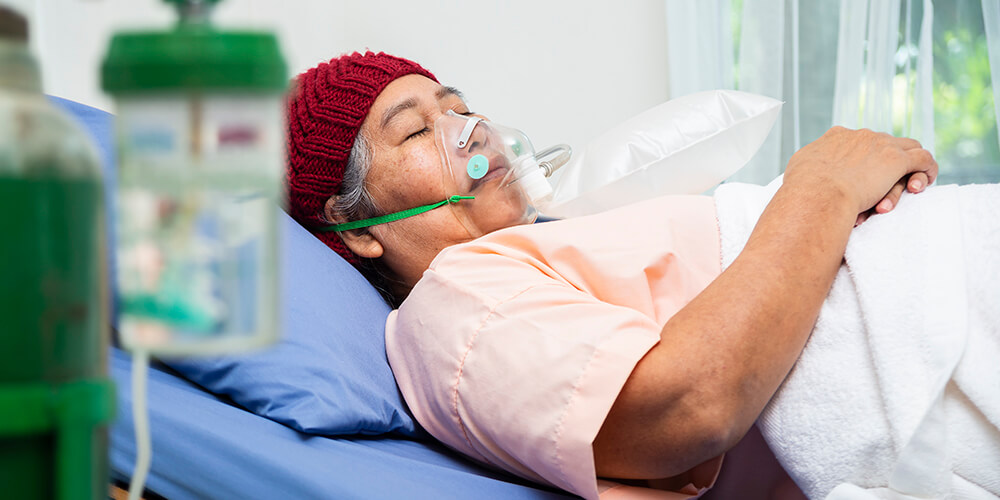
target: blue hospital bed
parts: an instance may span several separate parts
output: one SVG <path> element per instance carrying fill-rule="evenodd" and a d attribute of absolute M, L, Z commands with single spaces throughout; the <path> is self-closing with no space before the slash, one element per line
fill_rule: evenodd
<path fill-rule="evenodd" d="M 232 405 L 162 368 L 149 369 L 148 395 L 154 459 L 146 488 L 168 499 L 201 498 L 240 498 L 435 499 L 458 498 L 551 499 L 572 497 L 531 485 L 510 476 L 484 469 L 463 459 L 433 441 L 387 437 L 376 438 L 359 436 L 334 438 L 305 434 Z M 111 349 L 109 366 L 118 391 L 118 415 L 110 431 L 112 476 L 127 483 L 134 466 L 135 450 L 131 412 L 130 380 L 131 358 L 119 349 Z"/>

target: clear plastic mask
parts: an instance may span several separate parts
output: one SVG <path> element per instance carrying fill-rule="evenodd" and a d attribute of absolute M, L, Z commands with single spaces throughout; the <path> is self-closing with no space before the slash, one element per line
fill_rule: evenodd
<path fill-rule="evenodd" d="M 535 156 L 535 150 L 523 132 L 474 117 L 463 116 L 450 111 L 435 120 L 435 141 L 442 160 L 444 189 L 449 195 L 474 196 L 476 199 L 448 205 L 473 238 L 506 227 L 534 222 L 538 213 L 534 205 L 551 197 L 552 190 Z"/>

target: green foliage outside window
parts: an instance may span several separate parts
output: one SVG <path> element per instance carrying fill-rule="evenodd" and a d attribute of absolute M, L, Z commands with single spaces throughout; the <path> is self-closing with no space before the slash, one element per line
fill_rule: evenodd
<path fill-rule="evenodd" d="M 995 182 L 1000 181 L 1000 151 L 989 63 L 980 0 L 959 0 L 935 5 L 934 56 L 934 103 L 936 138 L 936 156 L 941 167 L 941 183 Z"/>
<path fill-rule="evenodd" d="M 1000 75 L 991 76 L 980 0 L 954 0 L 934 2 L 933 57 L 933 78 L 935 138 L 935 154 L 941 168 L 939 183 L 967 183 L 1000 182 L 1000 155 L 992 85 L 995 79 L 1000 86 Z M 923 1 L 918 0 L 903 2 L 899 38 L 900 48 L 896 56 L 897 72 L 894 83 L 893 133 L 903 136 L 906 106 L 913 106 L 912 99 L 916 81 L 916 61 Z M 810 105 L 822 107 L 801 118 L 803 143 L 813 140 L 832 122 L 832 111 L 825 109 L 833 104 L 832 83 L 826 88 L 813 81 L 802 87 L 803 111 Z M 821 24 L 838 23 L 839 3 L 800 3 L 799 36 L 810 37 L 817 34 Z M 827 60 L 835 54 L 835 50 L 821 54 L 808 53 L 807 39 L 803 37 L 800 75 L 823 74 L 834 69 Z M 735 60 L 734 77 L 739 82 L 739 47 L 744 0 L 730 0 Z M 906 4 L 914 10 L 911 14 L 906 12 Z M 909 38 L 904 35 L 907 28 L 911 29 Z M 837 43 L 833 39 L 825 43 Z"/>

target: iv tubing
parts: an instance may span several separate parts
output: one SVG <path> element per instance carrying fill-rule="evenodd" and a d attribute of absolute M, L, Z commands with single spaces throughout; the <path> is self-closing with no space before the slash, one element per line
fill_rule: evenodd
<path fill-rule="evenodd" d="M 146 401 L 147 395 L 147 383 L 149 360 L 149 352 L 144 350 L 133 351 L 132 379 L 133 417 L 137 450 L 136 460 L 129 488 L 129 500 L 139 500 L 143 491 L 147 475 L 150 467 L 152 451 L 148 417 L 148 410 Z"/>

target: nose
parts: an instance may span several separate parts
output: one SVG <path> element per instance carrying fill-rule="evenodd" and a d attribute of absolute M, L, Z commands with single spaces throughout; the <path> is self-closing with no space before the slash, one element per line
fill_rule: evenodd
<path fill-rule="evenodd" d="M 470 120 L 469 124 L 474 127 L 468 135 L 465 146 L 460 145 L 459 149 L 467 149 L 469 156 L 480 154 L 485 154 L 489 156 L 491 141 L 488 125 L 477 119 L 475 120 Z"/>

